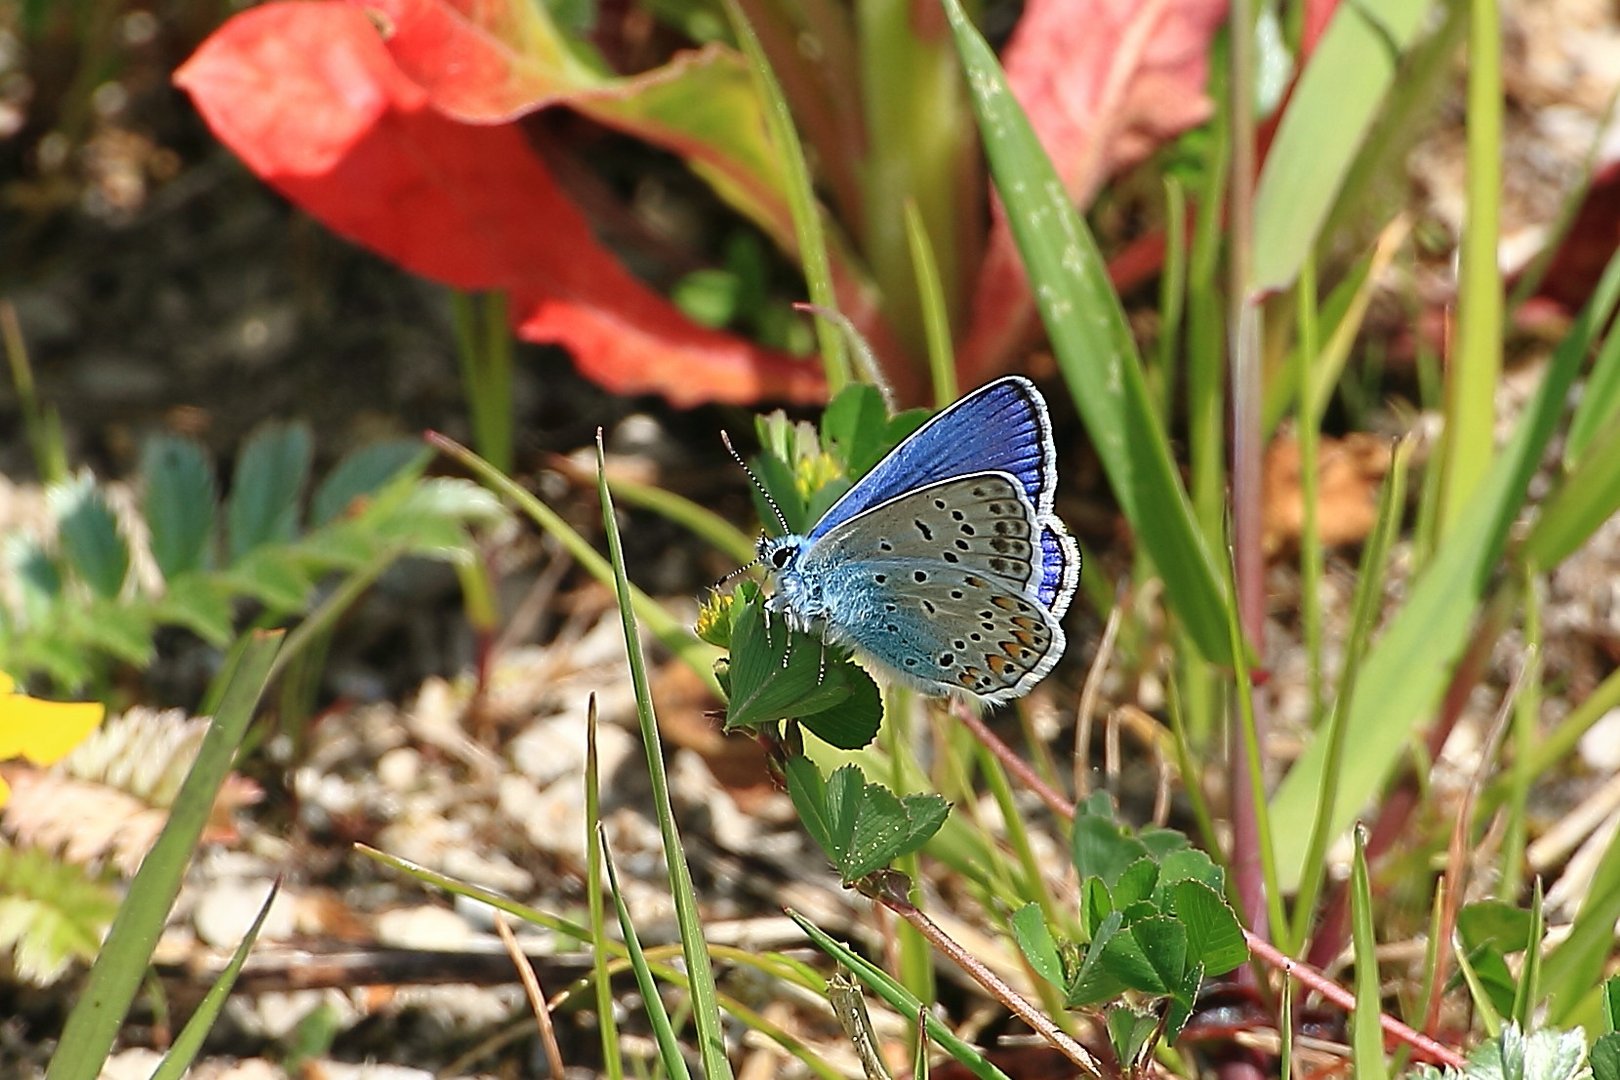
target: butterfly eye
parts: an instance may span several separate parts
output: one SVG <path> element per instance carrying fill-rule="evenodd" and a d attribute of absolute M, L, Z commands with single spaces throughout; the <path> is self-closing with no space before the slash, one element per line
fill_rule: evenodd
<path fill-rule="evenodd" d="M 786 567 L 790 560 L 791 554 L 790 550 L 784 547 L 778 549 L 771 553 L 770 558 L 770 562 L 774 568 L 780 570 Z"/>

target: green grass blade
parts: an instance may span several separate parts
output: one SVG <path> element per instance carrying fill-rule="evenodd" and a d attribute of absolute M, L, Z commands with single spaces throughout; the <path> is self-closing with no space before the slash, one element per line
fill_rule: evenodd
<path fill-rule="evenodd" d="M 804 154 L 784 95 L 755 32 L 737 0 L 726 0 L 725 8 L 738 43 L 748 60 L 760 98 L 765 104 L 765 117 L 771 140 L 782 156 L 783 174 L 801 262 L 812 304 L 825 310 L 838 311 L 820 208 L 816 199 Z M 815 324 L 829 395 L 834 396 L 851 380 L 850 365 L 843 336 L 828 319 L 818 316 Z"/>
<path fill-rule="evenodd" d="M 597 741 L 598 717 L 596 698 L 593 693 L 589 700 L 587 715 L 587 755 L 585 779 L 587 878 L 587 902 L 597 1015 L 605 1072 L 610 1080 L 623 1080 L 624 1064 L 620 1050 L 611 983 L 608 971 L 610 960 L 605 922 L 602 870 L 605 845 L 596 842 L 600 827 L 600 802 Z"/>
<path fill-rule="evenodd" d="M 1329 814 L 1337 799 L 1337 786 L 1344 755 L 1346 716 L 1353 702 L 1365 650 L 1379 619 L 1390 549 L 1400 532 L 1407 474 L 1416 443 L 1410 436 L 1397 445 L 1381 496 L 1376 525 L 1364 549 L 1352 601 L 1350 629 L 1344 648 L 1344 659 L 1335 699 L 1326 726 L 1328 753 L 1305 854 L 1302 881 L 1295 900 L 1291 945 L 1303 941 L 1316 912 L 1316 902 L 1327 867 L 1326 854 L 1332 834 Z"/>
<path fill-rule="evenodd" d="M 914 203 L 909 201 L 905 204 L 905 224 L 911 261 L 916 279 L 916 288 L 920 301 L 935 407 L 941 410 L 955 401 L 959 395 L 955 369 L 950 322 L 935 255 L 921 216 Z"/>
<path fill-rule="evenodd" d="M 610 479 L 609 485 L 614 494 L 626 503 L 647 509 L 684 528 L 709 545 L 743 564 L 755 557 L 755 540 L 735 527 L 726 518 L 691 500 L 654 485 L 644 484 L 621 477 Z"/>
<path fill-rule="evenodd" d="M 628 956 L 659 1051 L 665 1074 L 674 1077 L 691 1077 L 672 1024 L 623 898 L 605 833 L 599 827 L 596 840 L 609 882 L 612 897 Z"/>
<path fill-rule="evenodd" d="M 273 883 L 255 918 L 223 971 L 213 984 L 152 1075 L 151 1080 L 181 1080 L 191 1065 L 218 1017 L 251 950 L 282 884 L 279 876 Z"/>
<path fill-rule="evenodd" d="M 1565 467 L 1574 468 L 1586 457 L 1588 448 L 1602 432 L 1612 428 L 1615 417 L 1620 414 L 1620 333 L 1610 332 L 1604 342 L 1590 372 L 1571 422 L 1564 452 Z"/>
<path fill-rule="evenodd" d="M 882 970 L 827 934 L 809 920 L 789 908 L 786 913 L 823 952 L 845 967 L 892 1008 L 904 1015 L 922 1017 L 928 1036 L 971 1073 L 982 1080 L 1011 1080 L 1004 1073 L 944 1025 L 898 982 Z"/>
<path fill-rule="evenodd" d="M 170 811 L 169 819 L 138 871 L 64 1028 L 58 1049 L 48 1069 L 47 1080 L 93 1080 L 98 1076 L 141 982 L 203 828 L 265 686 L 269 669 L 282 642 L 280 633 L 255 634 L 234 656 L 234 662 L 221 676 L 220 704 Z"/>
<path fill-rule="evenodd" d="M 1365 834 L 1357 829 L 1351 882 L 1352 932 L 1356 974 L 1356 1004 L 1351 1020 L 1353 1074 L 1361 1080 L 1383 1080 L 1388 1076 L 1383 1048 L 1383 1035 L 1380 1019 L 1382 1001 L 1373 922 L 1374 910 L 1365 852 Z"/>
<path fill-rule="evenodd" d="M 1458 524 L 1423 571 L 1404 606 L 1369 653 L 1357 686 L 1345 736 L 1358 751 L 1346 759 L 1339 780 L 1339 795 L 1329 820 L 1335 836 L 1375 794 L 1404 750 L 1411 728 L 1433 706 L 1466 642 L 1478 602 L 1484 595 L 1514 519 L 1524 504 L 1528 483 L 1543 455 L 1590 342 L 1606 322 L 1620 296 L 1620 256 L 1611 260 L 1592 299 L 1554 354 L 1543 381 L 1521 417 L 1516 430 Z M 1311 821 L 1321 786 L 1328 741 L 1318 734 L 1281 784 L 1273 799 L 1273 817 L 1285 821 Z M 1282 886 L 1290 892 L 1299 885 L 1307 841 L 1303 830 L 1285 830 L 1277 836 Z"/>
<path fill-rule="evenodd" d="M 601 583 L 611 586 L 615 580 L 612 565 L 556 512 L 514 481 L 465 447 L 442 435 L 433 432 L 427 437 L 430 443 L 469 469 L 486 487 L 507 499 L 545 531 L 555 536 L 572 558 Z M 690 629 L 671 616 L 654 600 L 639 590 L 632 588 L 630 601 L 635 614 L 664 647 L 678 657 L 719 697 L 720 691 L 713 672 L 713 664 L 720 652 L 696 638 Z"/>
<path fill-rule="evenodd" d="M 650 776 L 655 810 L 661 832 L 673 901 L 689 975 L 693 1017 L 705 1078 L 723 1080 L 732 1076 L 724 1042 L 713 971 L 711 966 L 696 897 L 679 832 L 674 819 L 663 754 L 638 632 L 632 592 L 626 573 L 612 500 L 606 481 L 604 448 L 598 431 L 597 447 L 598 489 L 637 706 L 637 713 Z"/>
<path fill-rule="evenodd" d="M 1594 874 L 1590 888 L 1565 938 L 1547 956 L 1542 966 L 1541 979 L 1547 1002 L 1546 1023 L 1564 1027 L 1577 1012 L 1583 1001 L 1600 982 L 1614 943 L 1614 925 L 1620 918 L 1620 833 L 1616 835 L 1606 849 Z"/>
<path fill-rule="evenodd" d="M 1503 284 L 1498 258 L 1502 155 L 1501 18 L 1496 0 L 1472 0 L 1470 8 L 1467 75 L 1466 150 L 1466 219 L 1460 254 L 1457 348 L 1447 367 L 1448 382 L 1442 457 L 1444 476 L 1440 522 L 1442 536 L 1458 519 L 1486 475 L 1494 455 L 1495 395 L 1502 368 Z"/>
<path fill-rule="evenodd" d="M 1293 91 L 1260 174 L 1255 201 L 1255 285 L 1264 291 L 1286 288 L 1314 243 L 1391 85 L 1403 52 L 1410 46 L 1431 4 L 1426 0 L 1365 0 L 1340 5 Z"/>
<path fill-rule="evenodd" d="M 1576 466 L 1561 482 L 1553 495 L 1544 505 L 1525 543 L 1524 557 L 1538 567 L 1553 567 L 1573 553 L 1620 508 L 1620 425 L 1611 422 L 1589 444 Z"/>
<path fill-rule="evenodd" d="M 1167 601 L 1207 658 L 1220 664 L 1232 661 L 1224 614 L 1229 601 L 1215 559 L 1196 524 L 1147 386 L 1135 344 L 1093 238 L 1073 206 L 1010 89 L 992 51 L 968 20 L 958 0 L 944 1 L 967 76 L 986 152 L 1056 357 L 1125 515 L 1165 581 Z"/>

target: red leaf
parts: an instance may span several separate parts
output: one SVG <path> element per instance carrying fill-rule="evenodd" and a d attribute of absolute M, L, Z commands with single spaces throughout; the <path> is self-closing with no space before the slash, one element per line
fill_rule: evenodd
<path fill-rule="evenodd" d="M 1579 210 L 1549 263 L 1535 295 L 1541 307 L 1551 306 L 1566 316 L 1578 311 L 1589 298 L 1606 265 L 1620 244 L 1620 161 L 1611 161 L 1597 168 Z M 1526 314 L 1537 318 L 1547 313 L 1533 309 Z"/>
<path fill-rule="evenodd" d="M 175 74 L 215 133 L 267 181 L 330 228 L 417 273 L 465 289 L 509 289 L 518 331 L 530 340 L 560 343 L 574 352 L 581 368 L 622 393 L 654 392 L 684 406 L 709 400 L 751 402 L 767 395 L 801 401 L 821 400 L 825 390 L 817 367 L 692 323 L 630 274 L 595 240 L 583 215 L 568 201 L 516 126 L 463 124 L 435 110 L 424 88 L 401 72 L 367 15 L 342 0 L 270 3 L 236 16 L 210 38 Z"/>
<path fill-rule="evenodd" d="M 1002 58 L 1009 83 L 1076 205 L 1088 205 L 1106 178 L 1141 161 L 1160 143 L 1205 120 L 1213 108 L 1205 93 L 1210 43 L 1226 12 L 1226 0 L 1030 0 Z M 1009 355 L 1033 328 L 1034 305 L 1005 213 L 997 202 L 985 261 L 980 271 L 969 332 L 961 350 L 962 381 L 970 385 L 1003 368 Z"/>

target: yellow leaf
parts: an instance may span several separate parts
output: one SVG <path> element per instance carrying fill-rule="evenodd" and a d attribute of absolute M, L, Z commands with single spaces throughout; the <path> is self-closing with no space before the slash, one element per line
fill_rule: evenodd
<path fill-rule="evenodd" d="M 34 764 L 49 765 L 62 758 L 99 725 L 105 714 L 105 706 L 94 702 L 52 702 L 13 692 L 15 684 L 10 677 L 0 673 L 0 760 L 21 756 Z"/>

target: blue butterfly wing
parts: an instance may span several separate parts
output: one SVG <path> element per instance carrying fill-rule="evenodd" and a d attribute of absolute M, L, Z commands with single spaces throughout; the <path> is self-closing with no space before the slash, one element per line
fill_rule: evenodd
<path fill-rule="evenodd" d="M 859 514 L 914 489 L 962 475 L 991 471 L 1004 472 L 1017 479 L 1030 503 L 1043 518 L 1050 513 L 1055 482 L 1055 458 L 1047 407 L 1032 383 L 1020 376 L 1008 376 L 980 387 L 935 416 L 897 446 L 853 486 L 813 527 L 806 538 L 814 541 Z M 1054 558 L 1062 556 L 1062 544 L 1055 532 L 1052 541 Z M 1056 597 L 1061 590 L 1061 573 L 1051 596 Z"/>
<path fill-rule="evenodd" d="M 1049 671 L 1064 651 L 1064 636 L 1058 621 L 1078 574 L 1078 553 L 1056 519 L 1039 520 L 1016 477 L 1003 472 L 975 472 L 909 490 L 852 518 L 806 548 L 799 571 L 824 599 L 829 639 L 850 644 L 903 681 L 929 694 L 959 693 L 996 704 L 1024 694 Z"/>

